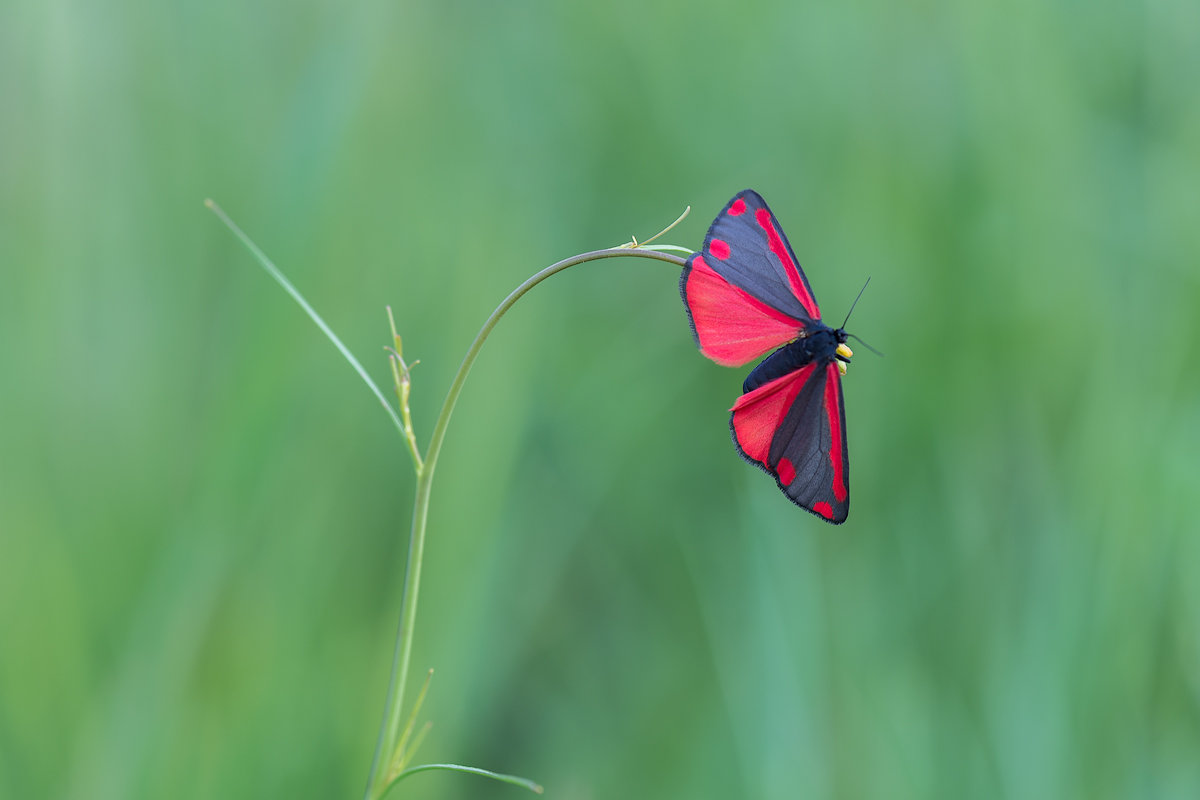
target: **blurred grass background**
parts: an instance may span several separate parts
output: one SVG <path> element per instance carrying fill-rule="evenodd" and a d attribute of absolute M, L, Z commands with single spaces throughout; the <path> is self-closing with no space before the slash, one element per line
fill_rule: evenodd
<path fill-rule="evenodd" d="M 389 303 L 416 367 L 412 406 L 423 441 L 462 353 L 491 308 L 532 271 L 567 255 L 653 234 L 690 202 L 695 213 L 668 241 L 697 247 L 711 218 L 737 189 L 758 188 L 780 217 L 830 320 L 839 320 L 865 278 L 874 277 L 849 327 L 888 355 L 859 354 L 846 380 L 854 501 L 848 524 L 834 529 L 795 509 L 732 451 L 726 417 L 744 374 L 707 363 L 692 346 L 671 266 L 639 260 L 597 262 L 553 278 L 520 303 L 488 343 L 460 402 L 435 485 L 414 668 L 437 668 L 425 715 L 436 722 L 419 756 L 529 775 L 556 798 L 1193 797 L 1200 795 L 1200 473 L 1200 103 L 1200 6 L 1193 2 L 747 3 L 711 7 L 667 2 L 138 3 L 14 2 L 0 11 L 0 796 L 81 798 L 358 797 L 365 781 L 383 700 L 403 572 L 413 481 L 406 453 L 372 398 L 324 339 L 201 204 L 211 195 L 267 250 L 383 383 Z M 424 774 L 395 796 L 520 798 L 521 790 L 463 776 Z"/>

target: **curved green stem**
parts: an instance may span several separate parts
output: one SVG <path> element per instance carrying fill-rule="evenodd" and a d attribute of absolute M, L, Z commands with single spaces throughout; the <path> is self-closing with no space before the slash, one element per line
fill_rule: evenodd
<path fill-rule="evenodd" d="M 600 259 L 620 257 L 642 257 L 663 261 L 682 267 L 686 262 L 685 258 L 654 250 L 619 247 L 583 253 L 558 262 L 538 272 L 515 289 L 495 310 L 484 324 L 469 348 L 451 384 L 433 430 L 423 464 L 418 469 L 411 535 L 400 621 L 385 712 L 366 793 L 366 800 L 379 800 L 399 774 L 391 774 L 398 755 L 395 751 L 401 730 L 404 692 L 410 663 L 432 479 L 450 418 L 469 372 L 484 343 L 500 319 L 524 294 L 548 277 L 576 265 Z"/>
<path fill-rule="evenodd" d="M 513 291 L 496 309 L 484 324 L 468 350 L 450 387 L 435 425 L 426 454 L 425 468 L 431 474 L 436 463 L 450 418 L 467 376 L 484 343 L 500 319 L 522 296 L 539 283 L 557 273 L 574 266 L 590 261 L 616 257 L 644 257 L 668 262 L 680 267 L 685 265 L 686 259 L 660 251 L 626 248 L 610 248 L 581 254 L 558 262 L 533 275 Z"/>
<path fill-rule="evenodd" d="M 397 781 L 418 773 L 433 770 L 441 770 L 458 772 L 468 774 L 478 775 L 525 788 L 537 794 L 543 794 L 543 787 L 536 783 L 527 779 L 516 776 L 498 773 L 483 769 L 453 764 L 425 764 L 406 769 L 397 776 Z"/>

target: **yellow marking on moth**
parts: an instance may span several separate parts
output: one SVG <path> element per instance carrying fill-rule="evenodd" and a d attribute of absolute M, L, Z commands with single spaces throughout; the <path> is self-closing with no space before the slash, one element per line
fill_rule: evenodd
<path fill-rule="evenodd" d="M 835 351 L 837 355 L 843 358 L 848 359 L 852 357 L 853 353 L 851 349 L 843 343 L 839 343 Z M 837 358 L 836 362 L 841 375 L 846 375 L 848 366 L 847 362 Z"/>

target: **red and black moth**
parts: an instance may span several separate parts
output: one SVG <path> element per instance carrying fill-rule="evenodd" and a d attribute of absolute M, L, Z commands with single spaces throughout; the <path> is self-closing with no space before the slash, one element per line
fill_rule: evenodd
<path fill-rule="evenodd" d="M 748 189 L 737 194 L 714 220 L 707 233 L 702 249 L 688 259 L 680 279 L 680 289 L 695 339 L 703 355 L 724 366 L 740 366 L 775 348 L 745 379 L 743 393 L 731 410 L 730 428 L 739 454 L 774 477 L 780 489 L 796 504 L 831 523 L 840 524 L 847 518 L 849 503 L 849 471 L 841 377 L 852 355 L 844 328 L 833 329 L 822 323 L 818 306 L 805 275 L 773 213 L 758 193 Z"/>

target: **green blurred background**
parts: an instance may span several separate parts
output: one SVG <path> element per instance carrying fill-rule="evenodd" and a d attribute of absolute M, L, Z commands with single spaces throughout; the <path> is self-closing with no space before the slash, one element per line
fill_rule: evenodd
<path fill-rule="evenodd" d="M 859 353 L 846 380 L 854 510 L 840 529 L 799 511 L 732 451 L 726 417 L 744 374 L 705 362 L 690 339 L 671 266 L 644 260 L 601 261 L 554 277 L 519 304 L 488 343 L 456 411 L 434 490 L 414 669 L 437 668 L 425 714 L 435 724 L 419 755 L 531 776 L 554 798 L 1200 797 L 1200 102 L 1200 7 L 1194 2 L 801 3 L 309 2 L 14 2 L 0 12 L 0 796 L 73 798 L 360 797 L 385 693 L 405 559 L 413 480 L 407 454 L 373 398 L 318 332 L 201 203 L 216 198 L 277 261 L 381 382 L 387 382 L 385 303 L 393 306 L 414 371 L 413 412 L 423 442 L 462 354 L 487 314 L 519 281 L 557 258 L 655 233 L 690 202 L 695 212 L 667 241 L 698 247 L 708 222 L 735 191 L 753 186 L 773 204 L 830 319 L 839 321 L 865 278 L 873 277 L 849 327 L 887 354 Z M 511 798 L 523 790 L 461 775 L 418 775 L 396 797 Z"/>

